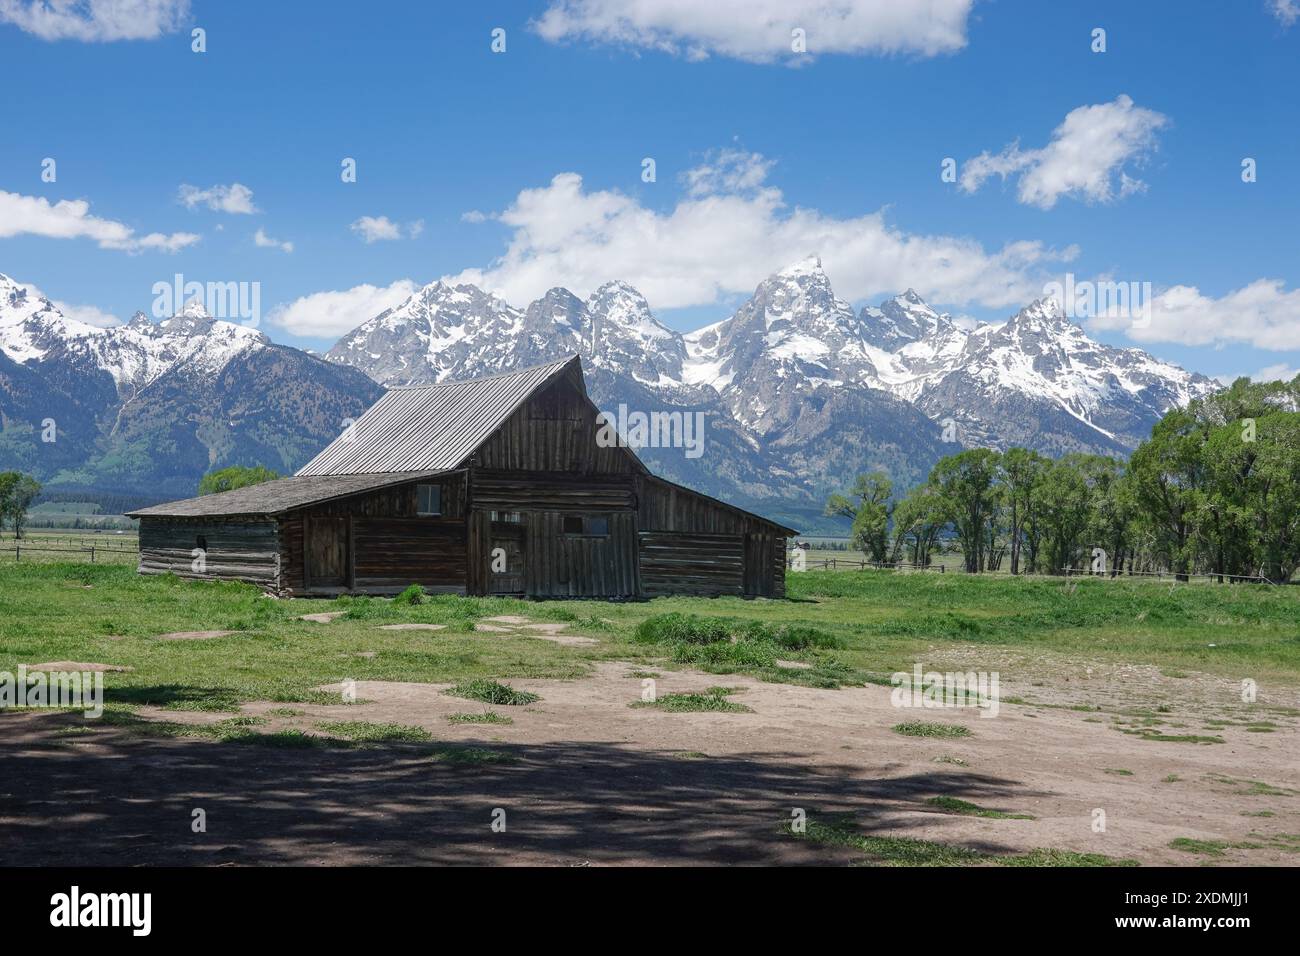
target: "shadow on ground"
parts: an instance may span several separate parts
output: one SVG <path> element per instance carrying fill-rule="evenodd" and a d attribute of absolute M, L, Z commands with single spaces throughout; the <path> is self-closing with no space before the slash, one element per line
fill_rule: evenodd
<path fill-rule="evenodd" d="M 716 758 L 635 749 L 615 743 L 520 745 L 484 741 L 481 745 L 509 759 L 505 763 L 457 765 L 445 755 L 470 745 L 374 745 L 361 748 L 292 748 L 208 740 L 142 737 L 120 727 L 100 727 L 89 734 L 60 733 L 83 723 L 78 715 L 10 713 L 0 719 L 0 856 L 8 865 L 471 864 L 523 863 L 766 864 L 843 863 L 862 859 L 854 850 L 802 841 L 782 832 L 797 806 L 811 815 L 851 813 L 863 832 L 887 835 L 902 814 L 924 809 L 924 797 L 942 793 L 992 806 L 1031 794 L 1009 780 L 948 770 L 886 779 L 866 779 L 858 767 L 808 765 L 798 754 L 762 753 Z M 192 833 L 193 810 L 206 811 L 207 833 Z M 1011 852 L 996 844 L 962 842 L 969 848 L 992 853 Z M 491 830 L 496 807 L 506 811 L 506 832 Z"/>

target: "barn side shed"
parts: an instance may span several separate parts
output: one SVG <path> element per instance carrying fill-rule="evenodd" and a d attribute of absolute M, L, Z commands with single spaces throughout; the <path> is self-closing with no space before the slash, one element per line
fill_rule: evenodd
<path fill-rule="evenodd" d="M 794 530 L 651 474 L 628 447 L 599 442 L 598 410 L 588 396 L 577 356 L 559 362 L 464 382 L 393 389 L 294 476 L 243 489 L 165 504 L 132 513 L 141 520 L 141 572 L 250 581 L 285 595 L 393 594 L 414 582 L 436 592 L 545 598 L 638 599 L 672 594 L 783 597 L 786 539 Z"/>

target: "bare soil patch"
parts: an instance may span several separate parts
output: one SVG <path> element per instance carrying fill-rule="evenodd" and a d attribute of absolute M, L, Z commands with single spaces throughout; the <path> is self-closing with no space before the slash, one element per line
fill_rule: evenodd
<path fill-rule="evenodd" d="M 1003 703 L 999 717 L 980 718 L 974 710 L 896 708 L 889 687 L 819 689 L 689 671 L 664 671 L 654 684 L 657 695 L 697 693 L 723 685 L 750 713 L 686 712 L 637 707 L 643 683 L 625 676 L 641 664 L 598 662 L 586 680 L 507 680 L 543 699 L 527 706 L 481 707 L 513 717 L 513 724 L 451 723 L 467 702 L 441 693 L 450 685 L 359 681 L 359 704 L 303 704 L 249 703 L 242 713 L 267 720 L 257 731 L 324 735 L 322 720 L 362 721 L 424 728 L 434 743 L 305 748 L 193 739 L 156 739 L 64 714 L 0 714 L 7 781 L 0 794 L 0 849 L 19 832 L 41 841 L 44 862 L 253 863 L 529 863 L 533 864 L 844 863 L 861 858 L 854 850 L 797 840 L 782 831 L 798 808 L 814 819 L 847 812 L 864 834 L 924 839 L 1004 855 L 1045 848 L 1136 858 L 1147 864 L 1297 864 L 1277 838 L 1300 832 L 1300 780 L 1295 719 L 1277 716 L 1271 733 L 1252 733 L 1244 720 L 1214 730 L 1225 742 L 1210 746 L 1147 740 L 1111 726 L 1111 712 Z M 959 724 L 972 732 L 962 739 L 904 737 L 890 728 L 909 719 Z M 1206 858 L 1170 847 L 1178 838 L 1254 845 Z M 140 709 L 143 718 L 199 724 L 228 720 L 231 715 Z M 989 818 L 945 812 L 943 798 L 1033 819 Z M 1044 698 L 1073 699 L 1055 678 L 1025 682 Z M 185 822 L 196 805 L 208 810 L 209 834 L 191 834 Z M 498 806 L 508 813 L 507 833 L 492 833 L 491 813 Z M 1151 707 L 1157 698 L 1122 695 L 1125 705 Z M 59 728 L 76 723 L 92 732 L 60 737 Z M 1215 682 L 1193 677 L 1216 704 Z M 1094 831 L 1097 809 L 1105 813 L 1105 832 Z M 1198 706 L 1190 693 L 1177 706 Z"/>
<path fill-rule="evenodd" d="M 156 636 L 160 640 L 175 640 L 179 641 L 198 640 L 208 640 L 223 637 L 238 632 L 229 630 L 206 630 L 202 631 L 189 631 L 168 633 Z"/>

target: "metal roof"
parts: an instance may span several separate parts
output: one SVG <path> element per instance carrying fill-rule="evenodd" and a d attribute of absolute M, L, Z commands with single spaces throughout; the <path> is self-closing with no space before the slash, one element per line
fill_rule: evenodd
<path fill-rule="evenodd" d="M 205 517 L 247 515 L 274 515 L 312 504 L 436 475 L 444 472 L 428 471 L 417 473 L 335 476 L 287 477 L 228 491 L 161 504 L 127 513 L 127 517 Z"/>
<path fill-rule="evenodd" d="M 353 426 L 296 473 L 300 476 L 340 475 L 456 469 L 530 396 L 573 364 L 581 375 L 580 359 L 576 355 L 559 361 L 478 379 L 432 385 L 393 388 L 357 420 Z"/>

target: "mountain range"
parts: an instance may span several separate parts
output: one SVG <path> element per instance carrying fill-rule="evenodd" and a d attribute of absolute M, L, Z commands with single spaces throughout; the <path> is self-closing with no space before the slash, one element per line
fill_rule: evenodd
<path fill-rule="evenodd" d="M 1031 303 L 1004 322 L 970 327 L 932 309 L 913 290 L 856 311 L 834 293 L 818 258 L 811 256 L 767 278 L 730 318 L 684 335 L 658 321 L 643 296 L 625 282 L 607 282 L 584 299 L 558 287 L 521 309 L 475 286 L 434 282 L 344 335 L 322 358 L 272 341 L 257 330 L 211 318 L 195 303 L 160 323 L 138 314 L 126 325 L 102 329 L 74 321 L 27 287 L 0 275 L 0 467 L 22 467 L 54 485 L 146 489 L 163 497 L 191 492 L 203 472 L 220 465 L 261 463 L 286 472 L 299 466 L 387 387 L 448 381 L 509 370 L 576 353 L 582 355 L 592 397 L 603 410 L 698 412 L 706 426 L 705 452 L 697 458 L 675 448 L 642 448 L 638 454 L 660 474 L 779 518 L 816 524 L 823 498 L 863 470 L 881 468 L 905 486 L 921 480 L 938 458 L 964 447 L 1024 445 L 1054 455 L 1076 450 L 1121 456 L 1136 447 L 1166 410 L 1214 390 L 1218 383 L 1136 350 L 1093 342 L 1050 298 Z M 44 419 L 58 422 L 58 441 L 40 442 Z"/>

